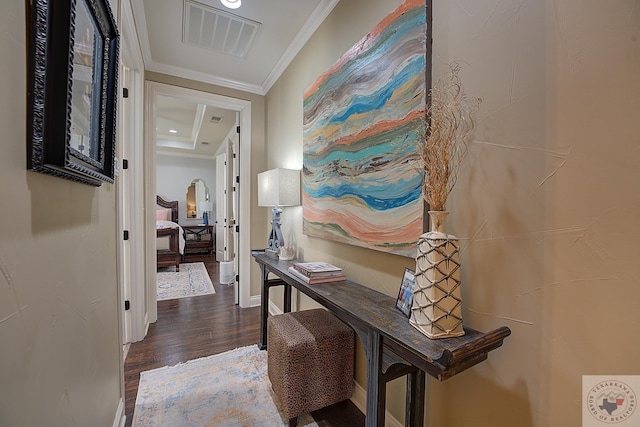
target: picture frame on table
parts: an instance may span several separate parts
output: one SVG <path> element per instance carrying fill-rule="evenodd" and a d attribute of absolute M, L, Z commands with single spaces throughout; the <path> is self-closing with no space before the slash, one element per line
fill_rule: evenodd
<path fill-rule="evenodd" d="M 104 182 L 113 183 L 115 172 L 116 116 L 119 33 L 108 0 L 31 0 L 27 5 L 28 84 L 27 89 L 27 169 L 98 187 Z"/>
<path fill-rule="evenodd" d="M 396 302 L 396 308 L 403 313 L 406 317 L 410 317 L 413 297 L 413 289 L 415 281 L 415 271 L 409 268 L 405 268 L 399 291 Z"/>

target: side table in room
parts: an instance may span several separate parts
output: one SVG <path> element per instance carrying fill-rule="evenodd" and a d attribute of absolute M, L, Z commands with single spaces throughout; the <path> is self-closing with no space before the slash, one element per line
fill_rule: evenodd
<path fill-rule="evenodd" d="M 197 254 L 213 254 L 214 250 L 214 233 L 212 225 L 197 225 L 193 226 L 182 226 L 185 234 L 185 242 L 184 255 Z"/>

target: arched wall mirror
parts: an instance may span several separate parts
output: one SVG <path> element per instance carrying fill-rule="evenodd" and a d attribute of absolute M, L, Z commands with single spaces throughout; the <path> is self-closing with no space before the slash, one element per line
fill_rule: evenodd
<path fill-rule="evenodd" d="M 199 179 L 194 179 L 187 189 L 186 196 L 187 218 L 194 219 L 199 219 L 203 218 L 205 212 L 210 212 L 211 208 L 210 203 L 211 205 L 209 192 L 203 180 Z"/>

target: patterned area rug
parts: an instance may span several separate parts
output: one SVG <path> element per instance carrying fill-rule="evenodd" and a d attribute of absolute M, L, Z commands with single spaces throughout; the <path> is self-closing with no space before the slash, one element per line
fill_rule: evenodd
<path fill-rule="evenodd" d="M 168 267 L 160 269 L 157 274 L 157 300 L 165 300 L 204 295 L 216 293 L 204 263 L 200 262 L 198 263 L 188 263 L 180 264 L 180 271 L 176 272 L 174 267 Z"/>
<path fill-rule="evenodd" d="M 162 426 L 171 427 L 178 426 L 265 427 L 288 426 L 288 421 L 280 411 L 267 374 L 267 351 L 261 351 L 254 345 L 233 350 L 224 353 L 190 361 L 179 365 L 142 372 L 134 411 L 133 426 Z M 318 426 L 309 414 L 298 417 L 298 426 Z"/>

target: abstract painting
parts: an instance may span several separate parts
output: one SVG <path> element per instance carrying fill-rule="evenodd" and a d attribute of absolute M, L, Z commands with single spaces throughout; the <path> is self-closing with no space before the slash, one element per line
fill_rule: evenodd
<path fill-rule="evenodd" d="M 427 35 L 430 30 L 427 26 L 427 6 L 424 0 L 407 0 L 375 27 L 314 82 L 304 93 L 303 110 L 303 234 L 410 257 L 415 256 L 417 239 L 422 232 L 423 200 L 421 196 L 422 175 L 418 164 L 417 145 L 424 135 L 426 111 L 427 73 Z"/>

